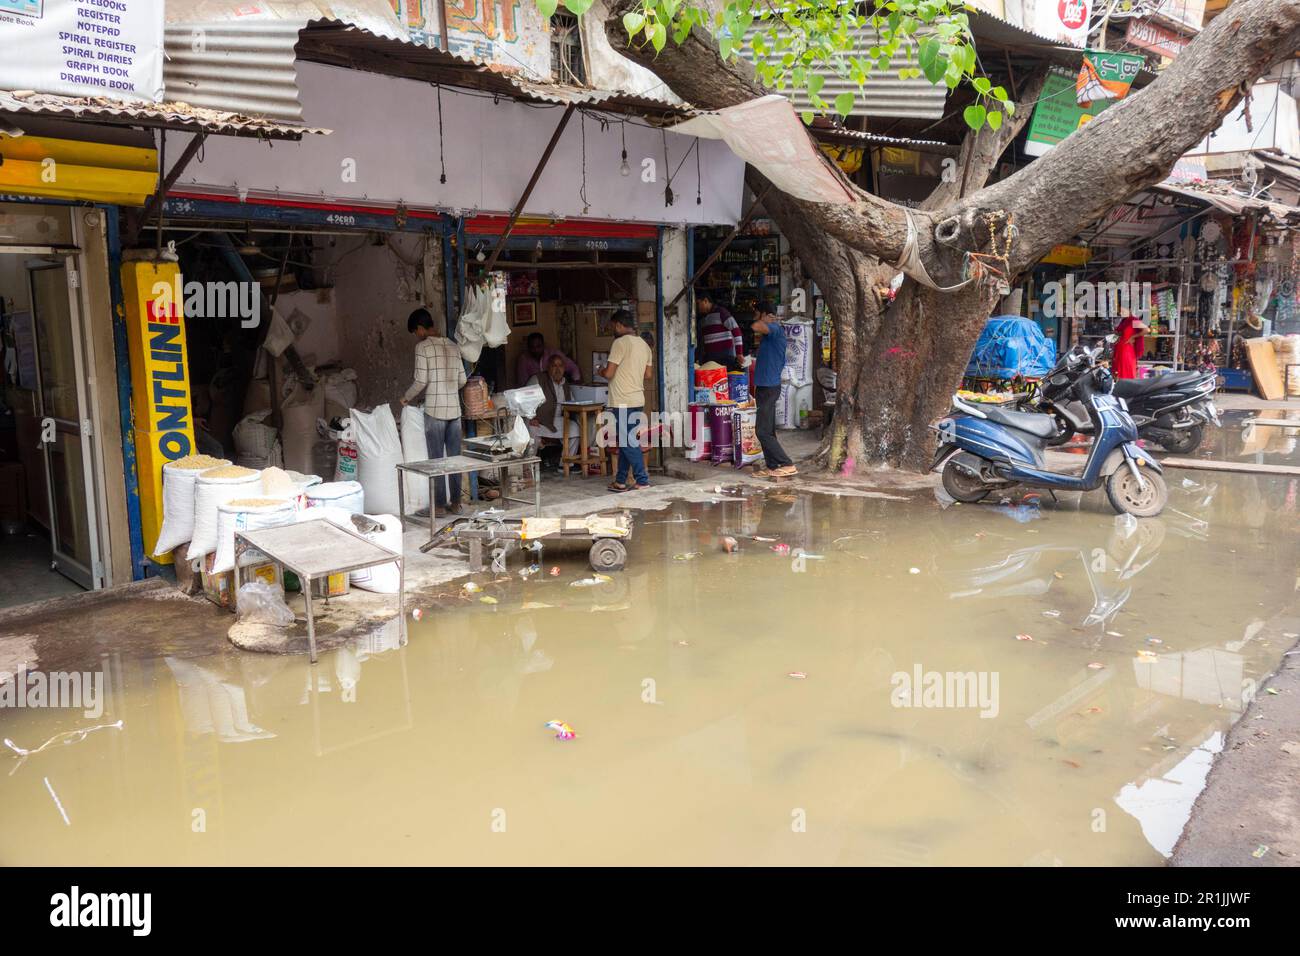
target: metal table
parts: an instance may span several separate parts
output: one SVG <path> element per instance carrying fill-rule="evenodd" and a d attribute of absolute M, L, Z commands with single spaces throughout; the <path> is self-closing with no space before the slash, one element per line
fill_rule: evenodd
<path fill-rule="evenodd" d="M 399 519 L 405 524 L 406 518 L 403 473 L 408 472 L 428 479 L 430 544 L 433 542 L 436 529 L 435 481 L 452 475 L 463 474 L 474 474 L 481 471 L 495 471 L 501 491 L 500 500 L 533 505 L 535 514 L 541 515 L 540 457 L 535 456 L 495 460 L 480 459 L 464 455 L 446 457 L 416 462 L 398 463 Z M 525 466 L 530 469 L 533 483 L 533 499 L 507 496 L 502 476 L 503 470 L 514 465 Z"/>
<path fill-rule="evenodd" d="M 323 518 L 288 525 L 252 530 L 235 530 L 234 535 L 235 557 L 235 597 L 237 610 L 238 589 L 243 584 L 241 558 L 248 550 L 256 550 L 281 567 L 295 573 L 301 581 L 306 606 L 310 659 L 314 665 L 317 661 L 313 610 L 312 581 L 334 574 L 356 571 L 396 562 L 399 573 L 398 600 L 401 642 L 405 645 L 407 637 L 404 609 L 404 564 L 402 555 L 388 550 L 352 531 L 342 528 Z"/>

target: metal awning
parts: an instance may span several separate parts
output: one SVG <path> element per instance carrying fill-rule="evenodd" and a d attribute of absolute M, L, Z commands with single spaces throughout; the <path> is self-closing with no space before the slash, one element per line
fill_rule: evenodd
<path fill-rule="evenodd" d="M 283 140 L 300 140 L 304 134 L 322 134 L 330 132 L 320 128 L 310 128 L 227 111 L 198 107 L 182 102 L 167 102 L 156 104 L 129 102 L 94 96 L 79 97 L 18 91 L 0 91 L 0 113 L 21 129 L 21 116 L 32 116 L 131 127 Z"/>
<path fill-rule="evenodd" d="M 1264 212 L 1281 221 L 1300 219 L 1300 208 L 1260 198 L 1241 195 L 1230 191 L 1226 188 L 1199 188 L 1190 184 L 1184 185 L 1163 182 L 1150 187 L 1148 191 L 1197 200 L 1222 212 L 1235 216 L 1243 215 L 1249 212 Z"/>
<path fill-rule="evenodd" d="M 1004 50 L 1008 53 L 1024 54 L 1076 70 L 1081 66 L 1083 49 L 1062 44 L 1051 38 L 1034 32 L 1000 18 L 983 10 L 968 10 L 971 32 L 981 53 L 995 49 Z M 1133 88 L 1139 88 L 1153 81 L 1159 74 L 1144 66 L 1134 81 Z"/>
<path fill-rule="evenodd" d="M 509 67 L 376 34 L 356 26 L 336 20 L 313 20 L 302 29 L 295 49 L 298 58 L 319 63 L 443 85 L 471 89 L 503 97 L 550 104 L 590 106 L 607 112 L 640 115 L 663 122 L 676 121 L 695 114 L 693 108 L 652 96 L 539 81 Z"/>

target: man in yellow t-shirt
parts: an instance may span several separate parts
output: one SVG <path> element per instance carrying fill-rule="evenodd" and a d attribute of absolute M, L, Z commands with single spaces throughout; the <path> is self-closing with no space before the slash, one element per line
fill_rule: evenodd
<path fill-rule="evenodd" d="M 617 310 L 611 318 L 610 323 L 616 338 L 601 374 L 609 383 L 609 407 L 616 417 L 619 454 L 615 481 L 608 486 L 611 491 L 620 492 L 630 490 L 627 480 L 630 472 L 638 487 L 649 487 L 649 482 L 638 433 L 646 425 L 644 412 L 645 400 L 644 388 L 652 373 L 652 353 L 649 346 L 636 334 L 634 321 L 627 310 Z"/>

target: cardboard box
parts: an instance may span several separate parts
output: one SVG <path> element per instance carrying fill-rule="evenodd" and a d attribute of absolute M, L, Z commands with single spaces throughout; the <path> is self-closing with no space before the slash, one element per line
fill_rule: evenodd
<path fill-rule="evenodd" d="M 325 578 L 315 578 L 312 582 L 312 593 L 313 597 L 329 598 L 347 595 L 350 590 L 350 581 L 348 572 L 332 574 Z"/>
<path fill-rule="evenodd" d="M 210 572 L 215 559 L 215 552 L 204 556 L 200 578 L 204 595 L 216 605 L 231 611 L 235 611 L 235 571 L 231 570 L 217 574 Z M 241 569 L 241 579 L 245 584 L 257 579 L 278 587 L 283 593 L 283 581 L 279 565 L 273 562 L 266 562 L 261 564 L 246 566 Z"/>

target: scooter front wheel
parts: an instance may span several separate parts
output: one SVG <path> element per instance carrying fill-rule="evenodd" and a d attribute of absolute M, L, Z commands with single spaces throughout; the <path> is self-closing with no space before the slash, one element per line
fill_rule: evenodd
<path fill-rule="evenodd" d="M 1129 466 L 1124 465 L 1108 477 L 1106 484 L 1106 493 L 1111 504 L 1117 512 L 1138 517 L 1154 517 L 1162 512 L 1168 500 L 1168 489 L 1162 475 L 1153 471 L 1143 471 L 1141 484 Z"/>
<path fill-rule="evenodd" d="M 964 503 L 974 503 L 986 498 L 992 489 L 981 481 L 956 465 L 954 460 L 950 459 L 945 463 L 941 476 L 942 484 L 946 492 L 956 501 Z"/>

